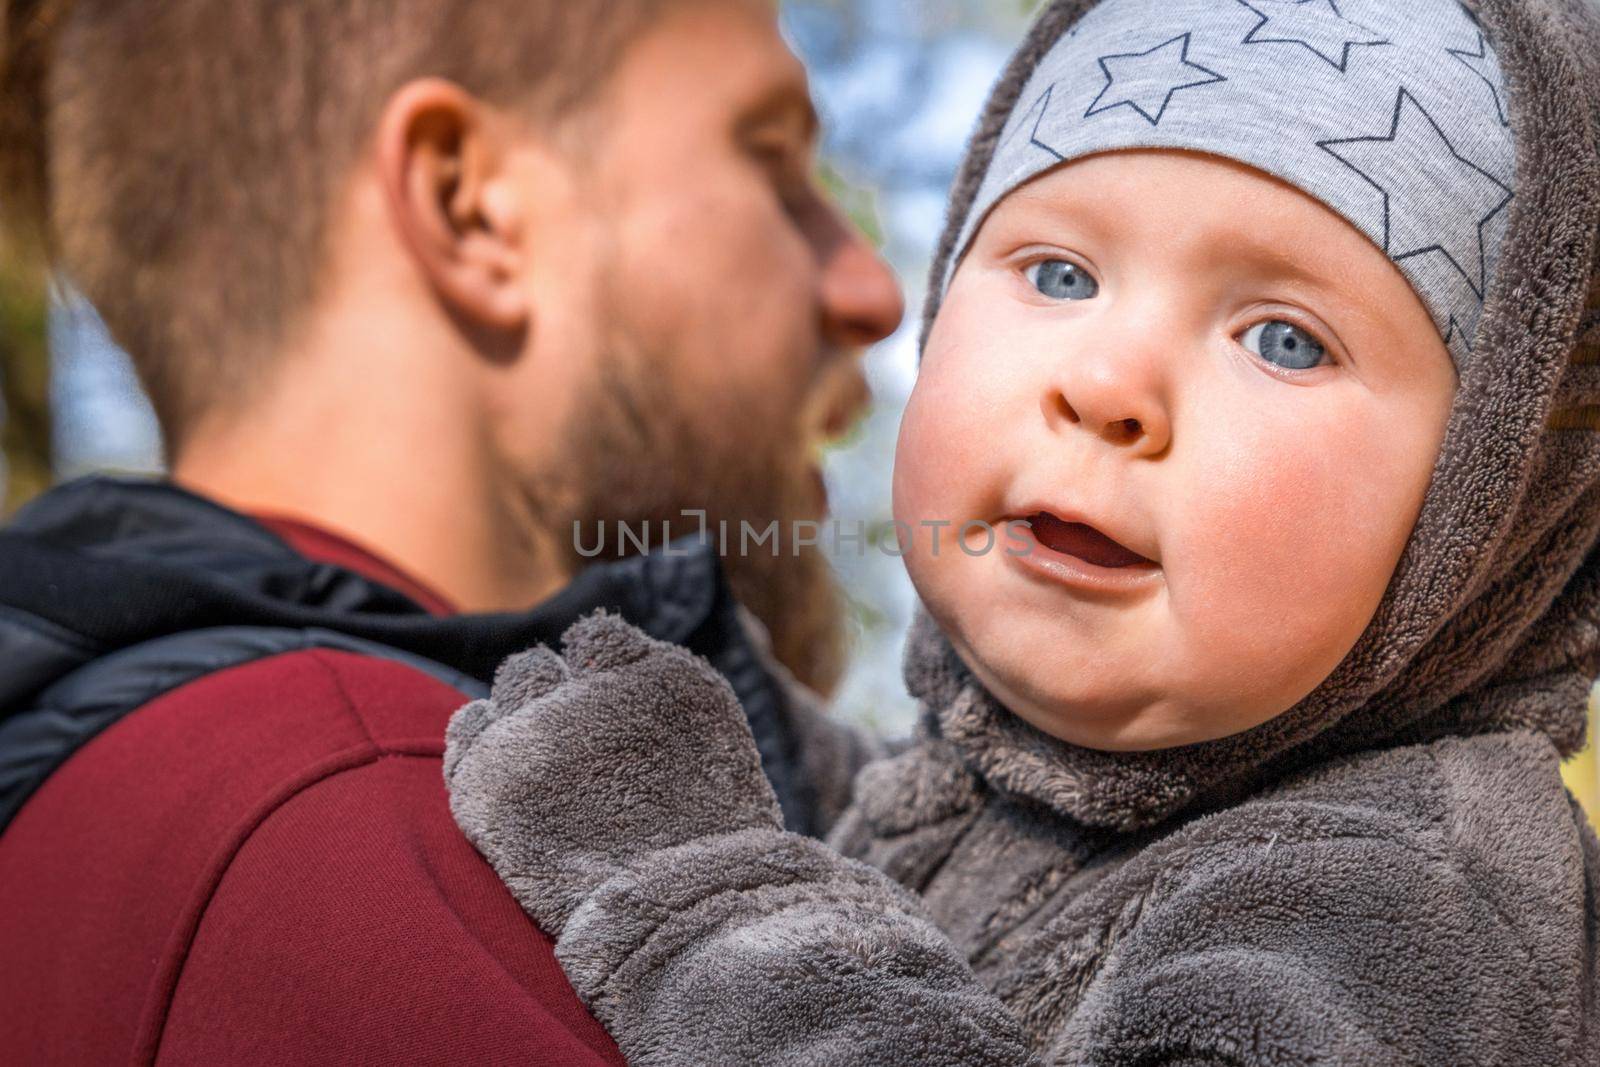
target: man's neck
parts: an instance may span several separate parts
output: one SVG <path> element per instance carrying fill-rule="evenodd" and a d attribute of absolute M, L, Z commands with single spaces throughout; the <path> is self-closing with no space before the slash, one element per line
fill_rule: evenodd
<path fill-rule="evenodd" d="M 323 413 L 298 411 L 289 418 L 262 413 L 197 433 L 174 463 L 171 478 L 181 486 L 239 511 L 307 521 L 359 543 L 436 590 L 465 613 L 528 610 L 563 586 L 571 577 L 554 562 L 561 558 L 513 488 L 498 481 L 479 434 L 445 402 L 401 412 L 368 395 L 359 403 L 332 404 Z"/>

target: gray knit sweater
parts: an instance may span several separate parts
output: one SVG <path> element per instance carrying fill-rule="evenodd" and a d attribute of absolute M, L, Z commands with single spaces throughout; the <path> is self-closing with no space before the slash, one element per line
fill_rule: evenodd
<path fill-rule="evenodd" d="M 1516 192 L 1502 255 L 1421 516 L 1375 617 L 1350 654 L 1316 690 L 1282 715 L 1241 735 L 1158 753 L 1106 753 L 1077 748 L 1037 732 L 996 703 L 924 616 L 907 646 L 906 680 L 924 708 L 915 745 L 865 767 L 827 844 L 785 833 L 732 691 L 704 663 L 601 615 L 569 631 L 562 654 L 540 647 L 506 661 L 490 699 L 469 704 L 453 721 L 445 769 L 457 821 L 555 943 L 574 985 L 634 1064 L 1093 1065 L 1600 1065 L 1600 845 L 1558 780 L 1558 760 L 1582 746 L 1585 696 L 1600 667 L 1600 11 L 1592 0 L 1485 0 L 1471 5 L 1500 53 L 1518 145 Z M 1061 0 L 1048 6 L 996 89 L 964 166 L 936 278 L 1033 64 L 1092 2 Z M 825 722 L 798 692 L 790 707 L 822 793 L 842 806 L 846 782 L 873 746 Z"/>

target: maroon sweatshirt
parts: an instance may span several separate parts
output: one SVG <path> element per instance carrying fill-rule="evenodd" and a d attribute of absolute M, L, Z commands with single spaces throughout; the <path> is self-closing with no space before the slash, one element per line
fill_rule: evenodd
<path fill-rule="evenodd" d="M 44 781 L 0 837 L 0 1061 L 9 1064 L 433 1064 L 601 1065 L 623 1063 L 613 1043 L 572 992 L 545 938 L 451 820 L 441 773 L 444 726 L 464 698 L 458 691 L 402 663 L 346 652 L 314 649 L 288 652 L 208 674 L 151 702 L 97 734 Z M 344 567 L 405 593 L 437 616 L 452 612 L 446 600 L 372 553 L 330 532 L 288 520 L 258 517 L 305 556 Z"/>

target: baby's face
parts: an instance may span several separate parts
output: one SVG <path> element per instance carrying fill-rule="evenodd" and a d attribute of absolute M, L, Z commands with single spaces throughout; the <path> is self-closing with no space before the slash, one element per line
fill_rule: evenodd
<path fill-rule="evenodd" d="M 1417 519 L 1446 428 L 1456 371 L 1427 312 L 1395 265 L 1347 221 L 1297 189 L 1232 161 L 1177 150 L 1135 150 L 1092 155 L 1055 169 L 1013 192 L 989 214 L 953 280 L 928 342 L 900 435 L 895 472 L 894 513 L 913 533 L 906 560 L 919 595 L 979 679 L 1014 712 L 1041 730 L 1076 744 L 1108 750 L 1157 749 L 1228 736 L 1292 707 L 1334 669 L 1370 621 Z M 1002 531 L 991 551 L 983 527 L 969 526 L 963 551 L 953 532 L 975 521 Z"/>

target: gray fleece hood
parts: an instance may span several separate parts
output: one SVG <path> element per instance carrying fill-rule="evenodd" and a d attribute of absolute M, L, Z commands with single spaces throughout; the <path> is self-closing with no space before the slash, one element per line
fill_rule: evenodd
<path fill-rule="evenodd" d="M 1190 806 L 1220 803 L 1280 774 L 1350 752 L 1447 737 L 1528 728 L 1548 735 L 1564 756 L 1584 745 L 1586 698 L 1600 668 L 1600 176 L 1600 5 L 1594 0 L 1481 0 L 1465 5 L 1498 56 L 1506 90 L 1505 112 L 1516 139 L 1514 198 L 1506 204 L 1503 243 L 1476 322 L 1443 445 L 1416 526 L 1376 613 L 1350 653 L 1312 693 L 1275 719 L 1232 737 L 1153 753 L 1110 753 L 1080 748 L 1047 736 L 1012 715 L 981 687 L 924 612 L 915 624 L 906 655 L 906 683 L 925 707 L 924 731 L 949 741 L 994 789 L 1029 799 L 1091 826 L 1128 830 L 1151 826 Z M 923 326 L 924 343 L 964 236 L 972 230 L 998 144 L 1033 102 L 1024 93 L 1041 61 L 1095 4 L 1092 0 L 1059 0 L 1046 6 L 991 94 L 960 171 L 932 271 Z"/>

